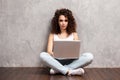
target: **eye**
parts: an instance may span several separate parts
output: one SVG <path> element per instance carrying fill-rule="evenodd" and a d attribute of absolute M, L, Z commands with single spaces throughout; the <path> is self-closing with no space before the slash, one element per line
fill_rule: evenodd
<path fill-rule="evenodd" d="M 65 20 L 65 22 L 68 22 L 68 20 Z"/>
<path fill-rule="evenodd" d="M 59 20 L 61 22 L 64 20 Z"/>

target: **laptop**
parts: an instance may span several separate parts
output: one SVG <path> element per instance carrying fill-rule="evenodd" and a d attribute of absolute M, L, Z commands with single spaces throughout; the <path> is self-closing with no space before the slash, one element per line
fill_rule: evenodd
<path fill-rule="evenodd" d="M 71 59 L 78 58 L 79 57 L 80 49 L 80 40 L 77 40 L 73 41 L 54 41 L 54 46 L 53 50 L 54 54 L 54 57 L 60 59 Z"/>

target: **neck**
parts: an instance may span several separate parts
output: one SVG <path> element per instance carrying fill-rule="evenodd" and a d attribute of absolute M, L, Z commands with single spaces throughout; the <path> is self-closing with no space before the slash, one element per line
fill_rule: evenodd
<path fill-rule="evenodd" d="M 59 36 L 59 38 L 63 39 L 68 37 L 68 34 L 66 30 L 61 30 L 61 33 L 57 36 Z"/>
<path fill-rule="evenodd" d="M 65 30 L 61 30 L 61 33 L 67 33 L 67 31 Z"/>

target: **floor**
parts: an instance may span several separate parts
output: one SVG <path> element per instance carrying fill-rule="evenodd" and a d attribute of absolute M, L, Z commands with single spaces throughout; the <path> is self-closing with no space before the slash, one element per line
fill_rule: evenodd
<path fill-rule="evenodd" d="M 120 80 L 120 68 L 85 68 L 85 74 L 82 76 L 65 76 L 60 74 L 54 75 L 50 75 L 48 69 L 44 68 L 32 67 L 34 68 L 30 67 L 0 67 L 0 80 Z"/>

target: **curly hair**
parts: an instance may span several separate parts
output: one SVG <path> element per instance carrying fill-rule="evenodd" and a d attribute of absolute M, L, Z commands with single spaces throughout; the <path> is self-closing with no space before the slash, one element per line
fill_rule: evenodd
<path fill-rule="evenodd" d="M 58 34 L 62 33 L 61 32 L 58 21 L 60 15 L 63 15 L 68 18 L 68 25 L 66 30 L 68 34 L 69 35 L 74 32 L 76 32 L 76 22 L 71 11 L 68 9 L 62 8 L 64 9 L 57 9 L 55 13 L 53 18 L 52 19 L 51 24 L 52 28 L 51 33 Z"/>

